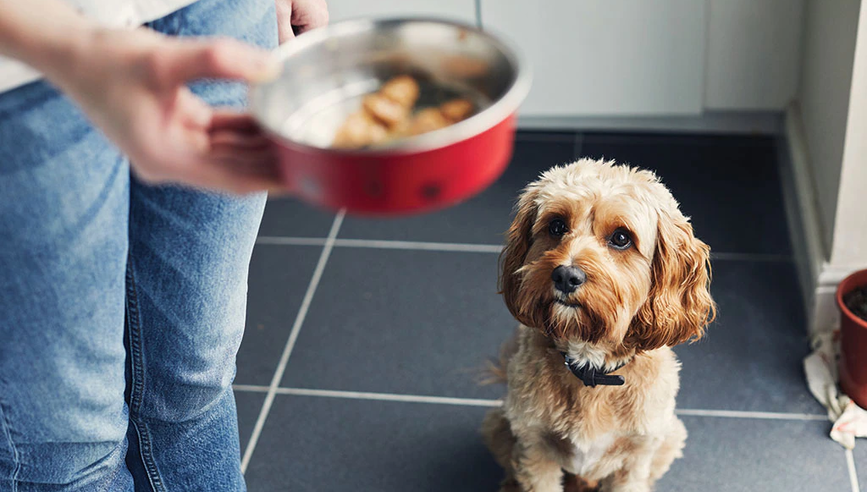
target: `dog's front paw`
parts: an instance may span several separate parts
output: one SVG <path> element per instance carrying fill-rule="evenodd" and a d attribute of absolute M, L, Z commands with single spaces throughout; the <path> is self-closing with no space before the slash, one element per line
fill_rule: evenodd
<path fill-rule="evenodd" d="M 626 484 L 617 485 L 610 488 L 610 492 L 651 492 L 651 487 L 649 484 L 640 482 L 635 482 Z"/>
<path fill-rule="evenodd" d="M 500 488 L 499 492 L 524 492 L 520 486 L 517 481 L 513 479 L 508 478 L 501 481 Z"/>
<path fill-rule="evenodd" d="M 589 482 L 577 476 L 571 475 L 566 475 L 564 479 L 564 492 L 599 492 L 600 490 L 598 482 Z"/>

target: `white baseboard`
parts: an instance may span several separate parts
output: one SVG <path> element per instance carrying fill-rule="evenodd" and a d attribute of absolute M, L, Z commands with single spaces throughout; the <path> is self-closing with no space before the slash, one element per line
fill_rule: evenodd
<path fill-rule="evenodd" d="M 836 329 L 839 323 L 839 312 L 836 305 L 835 297 L 837 286 L 845 277 L 863 267 L 859 265 L 832 265 L 822 239 L 824 228 L 820 217 L 811 169 L 805 133 L 798 106 L 794 103 L 786 110 L 784 142 L 779 147 L 785 205 L 797 269 L 806 311 L 807 327 L 810 334 L 830 332 Z"/>
<path fill-rule="evenodd" d="M 528 115 L 519 115 L 518 125 L 522 129 L 536 129 L 612 131 L 714 133 L 749 135 L 782 135 L 784 131 L 784 117 L 782 113 L 773 111 L 739 112 L 707 111 L 699 115 L 691 116 L 666 116 L 650 117 L 646 116 L 598 117 L 571 117 Z"/>

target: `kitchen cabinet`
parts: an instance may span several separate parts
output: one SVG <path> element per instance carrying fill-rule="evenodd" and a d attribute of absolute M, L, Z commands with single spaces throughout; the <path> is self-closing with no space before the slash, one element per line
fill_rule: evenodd
<path fill-rule="evenodd" d="M 501 0 L 481 0 L 481 22 L 484 27 L 506 34 L 518 44 L 532 63 L 535 75 L 532 90 L 520 112 L 524 116 L 591 116 L 670 115 L 699 114 L 703 107 L 705 42 L 706 38 L 706 2 L 694 0 L 620 0 L 616 1 L 582 0 L 538 0 L 534 2 L 516 2 Z"/>
<path fill-rule="evenodd" d="M 336 21 L 359 17 L 389 17 L 412 16 L 430 16 L 463 21 L 472 24 L 476 24 L 476 7 L 475 0 L 337 0 L 328 0 L 331 21 Z"/>
<path fill-rule="evenodd" d="M 715 110 L 782 110 L 794 98 L 797 88 L 801 38 L 803 26 L 804 0 L 709 0 L 708 47 L 706 65 L 706 75 L 705 108 Z"/>
<path fill-rule="evenodd" d="M 356 17 L 435 16 L 476 24 L 509 38 L 521 49 L 534 69 L 533 87 L 520 113 L 525 117 L 632 117 L 700 116 L 708 111 L 782 112 L 795 95 L 799 72 L 805 0 L 562 0 L 511 1 L 498 0 L 329 0 L 331 19 L 336 21 Z"/>

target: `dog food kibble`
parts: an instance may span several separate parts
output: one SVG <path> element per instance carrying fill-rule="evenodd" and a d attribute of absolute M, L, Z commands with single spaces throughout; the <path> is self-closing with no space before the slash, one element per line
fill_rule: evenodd
<path fill-rule="evenodd" d="M 420 91 L 418 83 L 410 76 L 405 75 L 393 78 L 384 84 L 380 90 L 381 94 L 389 99 L 400 104 L 408 109 L 413 107 L 419 96 Z"/>
<path fill-rule="evenodd" d="M 440 129 L 468 118 L 476 109 L 471 101 L 464 99 L 451 99 L 440 106 L 420 109 L 413 115 L 414 106 L 419 97 L 420 90 L 417 82 L 411 76 L 398 76 L 386 82 L 378 92 L 365 96 L 362 100 L 362 108 L 349 116 L 338 130 L 333 141 L 333 147 L 349 149 L 362 148 L 386 143 L 404 137 L 418 135 Z"/>
<path fill-rule="evenodd" d="M 394 101 L 378 93 L 364 96 L 362 104 L 364 109 L 370 114 L 390 128 L 394 127 L 407 119 L 411 108 Z"/>
<path fill-rule="evenodd" d="M 350 115 L 339 129 L 334 139 L 332 146 L 336 148 L 351 149 L 360 148 L 385 142 L 388 137 L 388 131 L 385 126 L 376 121 L 369 115 L 365 112 L 357 112 Z"/>
<path fill-rule="evenodd" d="M 470 116 L 474 110 L 474 105 L 469 101 L 465 99 L 453 99 L 441 105 L 440 110 L 442 113 L 450 122 L 455 123 L 463 120 Z"/>
<path fill-rule="evenodd" d="M 413 119 L 409 129 L 409 134 L 414 136 L 433 131 L 449 126 L 450 122 L 443 114 L 439 108 L 427 108 L 420 111 Z"/>

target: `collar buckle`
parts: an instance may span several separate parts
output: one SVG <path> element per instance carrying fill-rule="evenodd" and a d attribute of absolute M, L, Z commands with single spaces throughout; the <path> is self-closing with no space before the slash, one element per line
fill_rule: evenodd
<path fill-rule="evenodd" d="M 622 363 L 610 371 L 605 371 L 589 364 L 577 365 L 575 360 L 566 353 L 561 352 L 565 360 L 565 364 L 572 374 L 578 378 L 586 387 L 594 387 L 598 385 L 620 386 L 625 384 L 624 376 L 609 374 L 623 367 L 626 363 Z"/>

